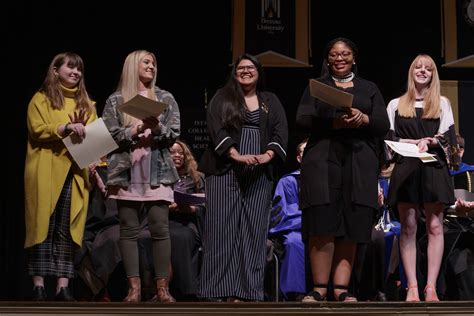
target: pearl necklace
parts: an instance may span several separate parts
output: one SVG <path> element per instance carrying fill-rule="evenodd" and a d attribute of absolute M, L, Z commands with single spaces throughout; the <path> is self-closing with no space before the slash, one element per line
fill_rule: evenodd
<path fill-rule="evenodd" d="M 354 79 L 355 75 L 353 72 L 350 72 L 347 76 L 343 77 L 336 77 L 332 75 L 331 76 L 331 77 L 334 81 L 342 83 L 346 83 L 352 81 Z"/>

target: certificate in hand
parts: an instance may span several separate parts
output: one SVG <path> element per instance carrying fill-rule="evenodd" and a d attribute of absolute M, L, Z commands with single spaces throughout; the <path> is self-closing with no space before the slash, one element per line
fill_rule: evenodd
<path fill-rule="evenodd" d="M 101 158 L 117 148 L 118 146 L 113 139 L 101 118 L 100 118 L 85 126 L 86 134 L 85 138 L 81 141 L 76 134 L 72 134 L 64 138 L 63 137 L 63 142 L 76 163 L 82 169 L 97 161 Z"/>
<path fill-rule="evenodd" d="M 206 198 L 204 193 L 197 193 L 191 194 L 185 193 L 178 191 L 174 190 L 174 197 L 175 203 L 180 204 L 193 205 L 202 204 L 206 202 Z"/>
<path fill-rule="evenodd" d="M 154 116 L 152 117 L 157 117 L 169 106 L 165 103 L 159 102 L 145 97 L 139 94 L 128 101 L 118 106 L 117 105 L 117 109 L 134 117 L 138 119 L 142 120 L 147 117 Z"/>
<path fill-rule="evenodd" d="M 420 159 L 423 163 L 433 162 L 437 161 L 434 155 L 430 154 L 426 152 L 420 153 L 417 145 L 409 143 L 396 142 L 392 141 L 385 140 L 385 143 L 394 151 L 400 155 L 406 157 L 415 157 Z"/>
<path fill-rule="evenodd" d="M 336 88 L 332 87 L 314 79 L 310 79 L 309 85 L 310 91 L 311 96 L 329 104 L 336 107 L 348 108 L 352 107 L 353 95 Z"/>

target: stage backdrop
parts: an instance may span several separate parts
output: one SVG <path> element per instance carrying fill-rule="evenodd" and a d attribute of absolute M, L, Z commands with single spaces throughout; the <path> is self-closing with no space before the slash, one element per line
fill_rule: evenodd
<path fill-rule="evenodd" d="M 445 62 L 444 67 L 469 68 L 474 68 L 474 0 L 443 0 L 443 23 L 444 35 L 443 40 L 444 44 Z"/>
<path fill-rule="evenodd" d="M 310 47 L 310 15 L 309 0 L 233 0 L 232 52 L 233 61 L 244 52 L 256 55 L 264 66 L 271 67 L 309 67 Z"/>

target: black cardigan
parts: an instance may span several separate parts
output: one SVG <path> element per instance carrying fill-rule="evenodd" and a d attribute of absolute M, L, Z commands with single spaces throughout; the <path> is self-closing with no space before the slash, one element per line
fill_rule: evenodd
<path fill-rule="evenodd" d="M 239 151 L 239 145 L 242 129 L 230 129 L 225 127 L 222 122 L 222 106 L 221 108 L 222 96 L 219 89 L 209 103 L 207 113 L 207 123 L 210 140 L 208 147 L 204 153 L 199 165 L 199 170 L 207 175 L 219 175 L 225 173 L 231 168 L 233 161 L 227 155 L 229 148 L 234 147 Z M 288 129 L 286 115 L 283 107 L 277 96 L 270 92 L 258 92 L 257 95 L 259 100 L 261 148 L 261 154 L 270 149 L 275 152 L 275 157 L 269 165 L 267 174 L 272 178 L 272 166 L 276 161 L 277 156 L 281 161 L 286 161 L 286 150 L 288 138 Z"/>
<path fill-rule="evenodd" d="M 345 129 L 337 130 L 333 129 L 333 120 L 344 112 L 330 105 L 312 97 L 307 87 L 301 99 L 297 112 L 297 123 L 298 127 L 310 133 L 309 139 L 305 150 L 301 167 L 300 208 L 303 209 L 312 206 L 330 203 L 329 193 L 328 156 L 331 140 L 336 139 L 341 140 L 352 150 L 352 177 L 351 190 L 353 203 L 378 209 L 377 201 L 378 191 L 377 187 L 382 140 L 389 128 L 389 122 L 384 100 L 377 86 L 373 82 L 357 77 L 353 79 L 354 87 L 344 90 L 354 95 L 353 106 L 369 116 L 369 124 L 357 129 Z M 336 87 L 332 79 L 326 77 L 322 82 L 331 86 Z"/>

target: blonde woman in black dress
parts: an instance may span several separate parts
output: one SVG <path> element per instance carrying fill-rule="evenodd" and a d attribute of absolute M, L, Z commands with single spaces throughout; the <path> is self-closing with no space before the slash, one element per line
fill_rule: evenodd
<path fill-rule="evenodd" d="M 401 223 L 400 251 L 408 283 L 408 287 L 406 301 L 420 301 L 416 273 L 416 241 L 417 219 L 420 208 L 424 209 L 426 217 L 426 228 L 428 236 L 428 270 L 424 296 L 426 301 L 439 301 L 436 291 L 436 283 L 442 259 L 444 246 L 443 225 L 443 211 L 446 205 L 451 205 L 455 202 L 453 182 L 448 170 L 448 159 L 440 145 L 442 140 L 450 144 L 451 149 L 456 143 L 456 139 L 453 116 L 449 100 L 440 95 L 440 81 L 435 63 L 430 56 L 421 54 L 413 60 L 408 73 L 408 85 L 406 93 L 390 102 L 387 108 L 390 124 L 389 139 L 401 142 L 416 144 L 420 152 L 428 152 L 437 156 L 437 162 L 423 163 L 419 158 L 414 158 L 397 156 L 391 180 L 389 195 L 389 204 L 393 205 L 397 204 Z"/>

